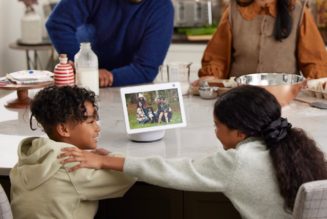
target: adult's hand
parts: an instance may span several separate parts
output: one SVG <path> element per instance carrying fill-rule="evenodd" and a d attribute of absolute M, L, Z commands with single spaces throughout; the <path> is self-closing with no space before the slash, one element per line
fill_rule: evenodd
<path fill-rule="evenodd" d="M 36 0 L 18 0 L 21 1 L 25 4 L 26 8 L 27 7 L 31 6 L 32 4 L 36 4 L 39 2 Z"/>
<path fill-rule="evenodd" d="M 200 79 L 194 81 L 191 83 L 193 87 L 199 87 L 201 82 L 202 81 L 206 81 L 204 80 L 211 81 L 216 79 L 218 79 L 213 76 L 206 76 L 199 78 Z"/>
<path fill-rule="evenodd" d="M 109 71 L 105 69 L 99 69 L 99 81 L 100 87 L 108 87 L 112 86 L 114 78 L 113 79 L 113 74 Z"/>

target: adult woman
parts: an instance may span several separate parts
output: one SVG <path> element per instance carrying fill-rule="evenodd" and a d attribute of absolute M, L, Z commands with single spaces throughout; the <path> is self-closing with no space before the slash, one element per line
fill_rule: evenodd
<path fill-rule="evenodd" d="M 211 76 L 222 79 L 251 73 L 262 72 L 282 72 L 299 74 L 300 70 L 305 77 L 312 78 L 327 77 L 327 54 L 324 43 L 321 37 L 310 11 L 306 6 L 306 0 L 231 0 L 229 7 L 225 10 L 218 28 L 211 41 L 209 42 L 202 59 L 202 67 L 199 72 L 199 77 Z"/>

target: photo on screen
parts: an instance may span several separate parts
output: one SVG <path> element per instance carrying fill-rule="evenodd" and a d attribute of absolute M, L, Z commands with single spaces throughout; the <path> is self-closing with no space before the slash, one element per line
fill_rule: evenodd
<path fill-rule="evenodd" d="M 179 83 L 166 83 L 162 84 L 148 85 L 121 88 L 121 95 L 126 126 L 127 132 L 129 134 L 153 131 L 186 126 L 184 108 L 180 85 Z"/>

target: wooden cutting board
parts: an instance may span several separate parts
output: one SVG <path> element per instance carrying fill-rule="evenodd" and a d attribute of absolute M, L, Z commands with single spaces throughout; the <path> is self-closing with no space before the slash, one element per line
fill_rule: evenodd
<path fill-rule="evenodd" d="M 213 35 L 188 35 L 186 36 L 187 40 L 192 41 L 207 41 L 211 40 L 212 36 Z"/>

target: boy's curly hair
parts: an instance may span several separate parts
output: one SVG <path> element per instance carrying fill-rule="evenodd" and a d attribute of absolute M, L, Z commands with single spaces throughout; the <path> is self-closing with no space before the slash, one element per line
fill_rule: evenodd
<path fill-rule="evenodd" d="M 75 86 L 66 86 L 60 87 L 54 86 L 50 86 L 39 91 L 31 102 L 30 108 L 31 112 L 30 121 L 30 127 L 32 130 L 36 130 L 32 124 L 33 117 L 41 124 L 45 132 L 50 136 L 54 133 L 53 130 L 57 124 L 64 123 L 68 121 L 76 122 L 77 123 L 85 121 L 88 118 L 85 116 L 86 110 L 85 105 L 84 105 L 87 100 L 89 102 L 94 106 L 96 113 L 98 109 L 96 102 L 95 93 L 87 89 Z M 96 115 L 97 118 L 97 112 Z"/>

